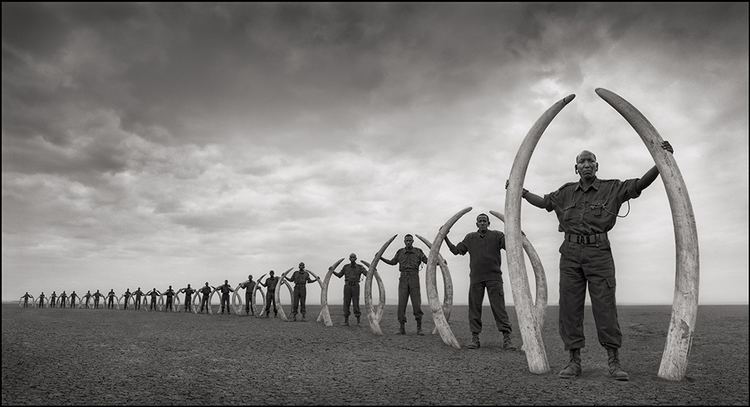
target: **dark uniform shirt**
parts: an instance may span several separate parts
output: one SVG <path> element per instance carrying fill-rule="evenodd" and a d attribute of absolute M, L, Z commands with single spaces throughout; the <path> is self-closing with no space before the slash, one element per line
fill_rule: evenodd
<path fill-rule="evenodd" d="M 340 273 L 337 274 L 337 276 L 344 276 L 347 283 L 359 283 L 361 276 L 366 276 L 368 271 L 362 265 L 358 264 L 353 265 L 350 263 L 345 265 L 344 265 Z"/>
<path fill-rule="evenodd" d="M 567 233 L 582 235 L 589 235 L 608 232 L 615 224 L 620 206 L 629 199 L 637 198 L 641 192 L 637 187 L 638 179 L 629 179 L 625 181 L 615 180 L 596 179 L 585 191 L 579 181 L 568 183 L 557 190 L 543 197 L 544 207 L 548 212 L 555 211 L 559 221 L 559 231 Z"/>
<path fill-rule="evenodd" d="M 230 291 L 232 291 L 231 287 L 227 284 L 224 284 L 220 286 L 218 288 L 222 295 L 228 295 Z"/>
<path fill-rule="evenodd" d="M 173 289 L 169 289 L 165 291 L 164 295 L 166 295 L 168 299 L 171 299 L 174 295 L 175 293 Z"/>
<path fill-rule="evenodd" d="M 293 274 L 291 278 L 295 285 L 303 285 L 309 282 L 313 282 L 308 271 L 306 270 L 298 270 L 293 273 Z"/>
<path fill-rule="evenodd" d="M 247 290 L 246 293 L 249 294 L 253 292 L 251 291 L 255 288 L 256 282 L 254 281 L 250 281 L 250 280 L 240 285 Z"/>
<path fill-rule="evenodd" d="M 427 263 L 427 258 L 421 249 L 413 246 L 410 250 L 405 247 L 398 250 L 390 263 L 397 262 L 399 265 L 399 272 L 418 272 L 422 262 Z"/>
<path fill-rule="evenodd" d="M 463 240 L 456 247 L 458 254 L 464 255 L 468 252 L 470 255 L 470 284 L 493 280 L 502 280 L 500 249 L 505 249 L 505 240 L 504 233 L 496 230 L 488 230 L 484 235 L 477 232 L 468 233 Z"/>
<path fill-rule="evenodd" d="M 269 293 L 274 293 L 275 288 L 279 281 L 279 277 L 268 277 L 264 283 L 264 284 L 267 288 Z"/>
<path fill-rule="evenodd" d="M 186 288 L 184 291 L 186 299 L 192 298 L 191 297 L 191 295 L 197 290 L 190 288 Z"/>
<path fill-rule="evenodd" d="M 110 297 L 110 298 L 115 296 L 115 293 L 112 291 L 110 291 L 107 296 Z"/>
<path fill-rule="evenodd" d="M 212 288 L 207 286 L 205 286 L 200 289 L 200 293 L 203 294 L 204 297 L 211 294 Z"/>

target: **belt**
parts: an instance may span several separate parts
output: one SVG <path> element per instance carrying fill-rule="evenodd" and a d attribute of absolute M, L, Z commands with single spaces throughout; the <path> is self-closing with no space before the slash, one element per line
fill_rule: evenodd
<path fill-rule="evenodd" d="M 345 284 L 347 285 L 356 286 L 354 285 L 359 285 L 359 281 L 346 281 Z"/>
<path fill-rule="evenodd" d="M 581 235 L 569 233 L 565 233 L 565 241 L 581 244 L 596 244 L 600 242 L 608 242 L 608 237 L 606 233 L 602 233 L 587 235 Z"/>
<path fill-rule="evenodd" d="M 401 275 L 406 275 L 417 274 L 418 272 L 418 270 L 409 270 L 407 271 L 400 271 Z"/>

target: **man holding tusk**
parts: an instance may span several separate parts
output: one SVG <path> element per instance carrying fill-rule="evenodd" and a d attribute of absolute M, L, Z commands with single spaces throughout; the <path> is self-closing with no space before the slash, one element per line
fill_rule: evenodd
<path fill-rule="evenodd" d="M 129 288 L 126 288 L 126 292 L 123 294 L 124 302 L 124 310 L 127 310 L 128 308 L 128 304 L 129 300 L 132 295 L 132 294 L 129 290 Z"/>
<path fill-rule="evenodd" d="M 66 302 L 67 296 L 65 291 L 63 291 L 60 296 L 60 308 L 66 308 Z"/>
<path fill-rule="evenodd" d="M 162 295 L 156 290 L 155 286 L 152 290 L 147 293 L 146 292 L 146 296 L 151 296 L 151 301 L 149 309 L 156 311 L 157 300 L 157 296 Z"/>
<path fill-rule="evenodd" d="M 116 295 L 115 294 L 112 288 L 109 293 L 108 291 L 107 298 L 106 307 L 107 309 L 111 309 L 114 307 L 113 304 L 114 299 Z"/>
<path fill-rule="evenodd" d="M 205 307 L 207 314 L 209 311 L 210 306 L 209 301 L 211 293 L 217 289 L 209 285 L 208 281 L 204 283 L 206 284 L 198 291 L 201 295 L 201 304 L 200 308 L 199 313 L 203 313 Z"/>
<path fill-rule="evenodd" d="M 580 177 L 579 181 L 567 183 L 555 191 L 541 197 L 524 189 L 521 196 L 534 206 L 556 212 L 559 222 L 559 231 L 564 232 L 564 240 L 560 248 L 560 279 L 559 330 L 565 348 L 570 354 L 570 363 L 557 375 L 562 378 L 574 378 L 582 374 L 580 351 L 585 345 L 583 326 L 584 306 L 587 284 L 591 301 L 599 342 L 608 352 L 609 377 L 622 381 L 629 381 L 629 375 L 620 367 L 619 352 L 622 342 L 622 335 L 618 321 L 615 296 L 616 287 L 615 268 L 607 233 L 615 225 L 620 207 L 623 203 L 640 196 L 641 192 L 655 180 L 659 173 L 655 165 L 639 179 L 618 180 L 597 178 L 598 164 L 596 157 L 592 152 L 585 150 L 577 155 L 574 170 Z M 660 147 L 673 154 L 673 147 L 665 140 Z"/>
<path fill-rule="evenodd" d="M 356 263 L 357 257 L 355 253 L 351 253 L 349 257 L 350 263 L 343 266 L 341 271 L 337 274 L 334 270 L 332 274 L 339 278 L 345 275 L 344 298 L 343 306 L 344 310 L 344 325 L 349 326 L 350 306 L 351 303 L 358 325 L 360 324 L 360 318 L 361 314 L 359 304 L 360 285 L 361 276 L 366 276 L 368 271 L 361 265 Z"/>
<path fill-rule="evenodd" d="M 219 291 L 221 294 L 221 314 L 224 314 L 225 307 L 226 305 L 226 310 L 227 314 L 231 314 L 230 309 L 230 298 L 229 293 L 234 291 L 228 283 L 226 279 L 224 284 L 215 288 L 215 291 Z"/>
<path fill-rule="evenodd" d="M 136 310 L 140 310 L 141 304 L 141 299 L 144 294 L 139 286 L 137 289 L 137 291 L 133 292 L 133 295 L 135 295 L 135 308 Z"/>
<path fill-rule="evenodd" d="M 32 297 L 27 291 L 24 296 L 20 297 L 24 300 L 23 306 L 24 308 L 28 308 L 28 302 L 29 298 L 33 298 Z"/>
<path fill-rule="evenodd" d="M 41 292 L 41 293 L 38 297 L 38 306 L 39 308 L 43 308 L 44 304 L 45 296 L 43 292 Z"/>
<path fill-rule="evenodd" d="M 511 334 L 512 330 L 505 305 L 501 266 L 501 249 L 505 249 L 505 237 L 503 232 L 488 229 L 490 224 L 488 215 L 482 213 L 477 216 L 476 223 L 478 231 L 467 234 L 463 240 L 456 245 L 451 244 L 446 232 L 445 241 L 451 252 L 455 255 L 461 255 L 470 254 L 469 322 L 472 335 L 472 342 L 467 345 L 467 349 L 476 349 L 480 347 L 479 335 L 482 330 L 482 307 L 486 289 L 497 328 L 503 335 L 503 349 L 508 350 L 516 349 L 512 346 Z"/>
<path fill-rule="evenodd" d="M 264 310 L 264 318 L 268 318 L 270 308 L 272 302 L 273 304 L 274 318 L 276 318 L 278 314 L 275 296 L 275 288 L 279 281 L 279 278 L 274 276 L 274 272 L 272 269 L 269 273 L 269 277 L 266 278 L 265 282 L 259 281 L 257 282 L 267 288 L 265 309 Z"/>
<path fill-rule="evenodd" d="M 302 316 L 301 321 L 306 321 L 305 315 L 306 313 L 306 284 L 315 282 L 319 279 L 311 279 L 309 272 L 305 268 L 305 264 L 302 262 L 299 263 L 299 269 L 293 273 L 292 277 L 284 277 L 289 281 L 295 283 L 293 294 L 292 321 L 296 321 L 296 316 L 299 310 Z"/>
<path fill-rule="evenodd" d="M 91 299 L 92 295 L 90 292 L 90 290 L 87 290 L 87 292 L 84 296 L 85 300 L 85 308 L 89 309 L 87 308 L 89 308 L 90 297 Z"/>
<path fill-rule="evenodd" d="M 53 291 L 52 295 L 51 293 L 49 304 L 50 308 L 55 308 L 57 295 L 55 291 Z"/>
<path fill-rule="evenodd" d="M 176 294 L 171 285 L 170 284 L 167 290 L 166 289 L 164 294 L 166 297 L 165 312 L 170 311 L 168 312 L 172 312 L 174 311 L 173 302 L 173 298 Z"/>
<path fill-rule="evenodd" d="M 253 275 L 248 275 L 248 280 L 240 284 L 240 288 L 245 288 L 246 310 L 246 315 L 254 315 L 254 308 L 252 302 L 252 294 L 256 287 L 256 283 L 253 279 Z"/>
<path fill-rule="evenodd" d="M 94 300 L 94 308 L 97 309 L 98 309 L 99 302 L 100 298 L 104 298 L 104 295 L 100 293 L 101 292 L 97 289 L 95 293 L 93 294 Z"/>
<path fill-rule="evenodd" d="M 407 233 L 404 238 L 405 247 L 399 249 L 391 260 L 386 259 L 381 256 L 380 260 L 387 264 L 392 265 L 399 264 L 400 277 L 399 278 L 399 292 L 397 318 L 400 324 L 399 334 L 404 335 L 406 319 L 405 314 L 407 301 L 410 297 L 417 326 L 417 335 L 423 335 L 422 328 L 422 319 L 423 313 L 421 309 L 421 300 L 419 274 L 422 262 L 426 264 L 428 259 L 420 248 L 413 247 L 413 236 Z"/>
<path fill-rule="evenodd" d="M 192 312 L 192 294 L 196 292 L 196 290 L 192 288 L 190 284 L 188 284 L 187 287 L 179 289 L 178 294 L 184 292 L 185 294 L 184 312 Z"/>
<path fill-rule="evenodd" d="M 75 291 L 76 290 L 73 290 L 70 296 L 70 306 L 71 308 L 75 308 L 76 304 L 76 299 L 79 298 Z"/>

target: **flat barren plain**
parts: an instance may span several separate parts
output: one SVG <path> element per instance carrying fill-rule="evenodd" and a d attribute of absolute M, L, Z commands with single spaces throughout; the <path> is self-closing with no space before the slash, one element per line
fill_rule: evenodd
<path fill-rule="evenodd" d="M 607 378 L 606 352 L 598 343 L 590 307 L 586 309 L 585 330 L 588 344 L 582 353 L 583 375 L 575 380 L 560 380 L 556 375 L 568 360 L 557 332 L 557 307 L 548 307 L 543 334 L 551 371 L 543 375 L 530 374 L 522 351 L 504 351 L 489 308 L 484 307 L 480 350 L 456 350 L 443 344 L 439 336 L 430 334 L 434 326 L 429 308 L 423 303 L 425 336 L 417 336 L 410 304 L 407 310 L 407 336 L 397 335 L 396 306 L 386 306 L 382 326 L 385 336 L 372 335 L 363 314 L 361 326 L 342 326 L 342 307 L 331 305 L 333 328 L 315 322 L 320 306 L 308 306 L 307 322 L 288 322 L 237 315 L 212 315 L 114 310 L 22 309 L 16 304 L 2 304 L 2 404 L 148 405 L 245 404 L 277 405 L 406 404 L 449 405 L 454 404 L 525 405 L 748 405 L 748 306 L 700 306 L 686 379 L 675 383 L 657 378 L 670 317 L 671 306 L 619 306 L 619 320 L 625 338 L 620 357 L 632 380 L 620 383 Z M 463 345 L 470 339 L 466 306 L 455 306 L 451 318 L 452 330 Z M 520 348 L 521 340 L 513 307 L 509 307 L 515 344 Z"/>

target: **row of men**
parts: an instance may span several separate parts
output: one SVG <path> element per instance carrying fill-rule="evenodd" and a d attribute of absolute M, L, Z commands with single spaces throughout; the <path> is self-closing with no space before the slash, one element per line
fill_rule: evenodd
<path fill-rule="evenodd" d="M 615 296 L 616 278 L 610 243 L 606 233 L 614 227 L 621 204 L 639 196 L 659 176 L 658 168 L 654 166 L 641 177 L 623 181 L 615 179 L 600 179 L 595 176 L 599 167 L 593 152 L 585 150 L 576 156 L 574 171 L 579 177 L 579 181 L 567 183 L 551 193 L 540 196 L 523 189 L 522 198 L 535 207 L 555 212 L 559 221 L 559 231 L 565 234 L 560 250 L 560 269 L 559 333 L 570 356 L 569 364 L 557 374 L 562 378 L 573 378 L 582 374 L 580 349 L 585 346 L 583 327 L 584 304 L 588 285 L 599 342 L 608 352 L 609 375 L 616 380 L 629 380 L 629 375 L 621 368 L 619 357 L 622 335 L 618 321 Z M 454 255 L 470 254 L 469 322 L 472 338 L 466 348 L 475 349 L 480 347 L 479 335 L 482 330 L 482 304 L 486 290 L 497 328 L 503 335 L 503 349 L 514 349 L 511 339 L 511 325 L 505 308 L 500 251 L 506 248 L 504 232 L 489 229 L 490 222 L 487 214 L 479 214 L 476 219 L 477 232 L 468 233 L 461 242 L 454 245 L 446 235 L 445 242 Z M 380 258 L 386 264 L 399 266 L 398 310 L 397 315 L 400 325 L 399 334 L 405 334 L 405 313 L 407 301 L 411 300 L 418 334 L 422 334 L 422 318 L 419 277 L 418 273 L 427 258 L 422 250 L 413 246 L 413 235 L 405 235 L 403 248 L 399 249 L 392 259 Z M 356 263 L 356 254 L 351 253 L 350 260 L 336 276 L 345 276 L 344 299 L 345 324 L 349 324 L 349 303 L 354 303 L 354 312 L 359 323 L 359 283 L 368 270 Z M 314 281 L 304 267 L 304 263 L 300 263 L 300 268 L 289 280 L 295 282 L 292 317 L 295 321 L 299 302 L 304 321 L 306 284 Z M 275 304 L 273 293 L 278 280 L 271 274 L 264 285 L 268 287 L 265 314 L 271 301 Z M 222 306 L 226 298 L 228 312 L 228 293 L 231 289 L 225 281 L 226 293 L 222 290 Z M 673 147 L 666 140 L 660 147 L 673 154 Z M 247 292 L 252 293 L 254 282 Z M 251 284 L 252 279 L 242 284 Z"/>

